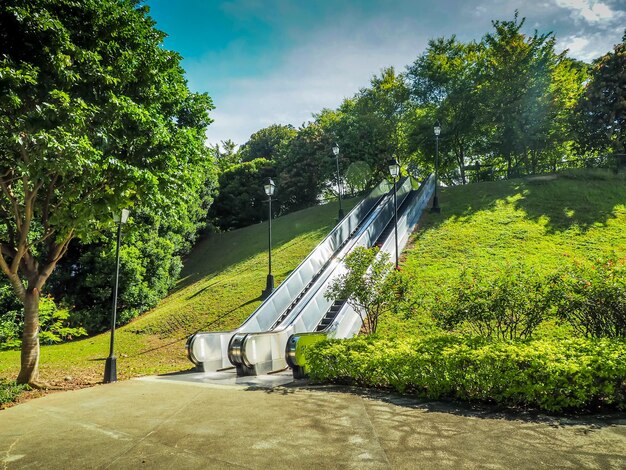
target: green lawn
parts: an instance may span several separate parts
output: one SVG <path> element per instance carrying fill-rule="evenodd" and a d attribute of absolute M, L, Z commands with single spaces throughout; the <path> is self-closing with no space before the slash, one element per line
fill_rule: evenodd
<path fill-rule="evenodd" d="M 214 235 L 200 242 L 188 257 L 178 287 L 154 309 L 117 331 L 116 340 L 119 378 L 188 369 L 192 365 L 185 356 L 184 344 L 188 335 L 200 329 L 220 330 L 233 328 L 240 324 L 259 304 L 267 273 L 267 223 L 261 223 L 241 229 Z M 276 283 L 280 283 L 325 236 L 334 227 L 337 211 L 336 203 L 302 210 L 274 220 L 272 225 L 273 237 L 273 267 Z M 63 387 L 79 386 L 103 380 L 104 358 L 108 355 L 109 333 L 61 345 L 41 347 L 40 367 L 42 380 Z M 0 378 L 15 378 L 19 368 L 19 351 L 0 352 Z M 347 209 L 351 209 L 358 199 L 343 201 Z"/>
<path fill-rule="evenodd" d="M 403 271 L 412 281 L 411 295 L 418 299 L 428 299 L 439 289 L 456 280 L 464 267 L 493 271 L 507 263 L 523 262 L 541 271 L 553 270 L 563 263 L 610 253 L 626 254 L 626 178 L 602 172 L 578 172 L 553 176 L 484 183 L 442 189 L 440 196 L 441 214 L 426 214 L 412 240 L 403 263 Z M 198 329 L 220 330 L 234 328 L 259 305 L 267 268 L 267 224 L 258 224 L 246 228 L 213 236 L 201 242 L 189 256 L 177 288 L 153 310 L 117 331 L 118 374 L 121 378 L 186 369 L 191 365 L 185 357 L 184 344 L 186 337 Z M 273 221 L 274 271 L 277 282 L 281 282 L 328 232 L 334 224 L 337 208 L 336 203 L 300 211 Z M 41 347 L 41 372 L 43 381 L 64 386 L 76 386 L 101 381 L 109 338 L 108 333 L 68 344 Z M 432 326 L 426 315 L 418 309 L 408 320 L 382 316 L 381 333 L 423 330 Z M 0 352 L 0 378 L 15 378 L 19 367 L 19 351 Z M 350 208 L 357 202 L 351 199 L 346 205 Z"/>
<path fill-rule="evenodd" d="M 491 274 L 508 263 L 522 263 L 539 272 L 550 272 L 565 263 L 607 255 L 614 251 L 619 255 L 626 255 L 626 176 L 602 171 L 580 171 L 552 175 L 445 188 L 440 193 L 441 214 L 425 214 L 405 254 L 403 271 L 411 280 L 411 294 L 417 300 L 427 303 L 438 290 L 454 282 L 465 267 Z M 389 333 L 403 330 L 408 325 L 404 321 L 388 317 L 381 325 L 381 331 Z M 412 321 L 421 329 L 432 327 L 426 315 L 420 315 L 420 309 L 416 307 Z"/>

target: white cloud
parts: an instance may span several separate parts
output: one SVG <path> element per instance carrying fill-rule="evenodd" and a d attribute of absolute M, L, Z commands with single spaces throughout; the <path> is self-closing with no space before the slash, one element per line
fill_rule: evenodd
<path fill-rule="evenodd" d="M 614 12 L 608 4 L 594 0 L 556 0 L 556 3 L 559 7 L 571 10 L 573 18 L 581 18 L 590 23 L 604 22 L 614 20 L 619 17 L 623 16 L 623 12 Z"/>
<path fill-rule="evenodd" d="M 427 34 L 421 33 L 408 23 L 390 22 L 381 18 L 377 18 L 368 25 L 342 22 L 313 33 L 278 62 L 273 72 L 262 77 L 246 77 L 231 79 L 226 93 L 215 99 L 216 109 L 212 116 L 215 121 L 208 129 L 207 140 L 212 143 L 230 138 L 239 144 L 244 143 L 253 132 L 274 123 L 298 126 L 312 119 L 312 115 L 325 107 L 336 108 L 344 98 L 351 96 L 362 87 L 367 86 L 372 75 L 379 72 L 383 67 L 395 66 L 398 72 L 404 71 L 404 67 L 415 59 L 425 46 Z M 196 74 L 202 66 L 195 64 Z"/>
<path fill-rule="evenodd" d="M 591 50 L 587 47 L 591 41 L 587 38 L 574 35 L 559 39 L 556 45 L 556 50 L 569 50 L 568 55 L 580 59 L 588 61 L 596 57 L 598 52 Z"/>
<path fill-rule="evenodd" d="M 552 30 L 556 32 L 558 51 L 569 49 L 569 55 L 587 62 L 608 51 L 622 37 L 626 14 L 618 3 L 607 0 L 482 0 L 478 2 L 459 2 L 449 17 L 433 16 L 433 11 L 415 12 L 390 10 L 386 15 L 369 16 L 357 10 L 340 13 L 315 25 L 315 31 L 298 29 L 299 23 L 295 21 L 284 37 L 289 46 L 282 52 L 268 49 L 250 58 L 255 66 L 244 68 L 240 64 L 250 56 L 243 43 L 235 42 L 224 50 L 210 52 L 200 60 L 187 61 L 185 65 L 193 90 L 207 90 L 215 101 L 216 109 L 212 116 L 215 121 L 208 129 L 207 140 L 212 143 L 230 139 L 243 144 L 253 132 L 274 123 L 299 126 L 325 107 L 336 108 L 345 97 L 351 96 L 369 83 L 371 76 L 387 66 L 395 66 L 399 73 L 423 51 L 428 38 L 458 34 L 459 40 L 479 39 L 481 35 L 490 30 L 490 19 L 511 19 L 515 9 L 520 8 L 520 16 L 528 16 L 528 24 L 543 32 Z M 264 4 L 259 0 L 233 0 L 235 5 L 240 1 L 249 2 L 251 6 Z M 564 8 L 571 12 L 574 22 L 564 14 Z M 285 0 L 278 0 L 280 4 L 290 4 Z M 283 15 L 277 14 L 275 22 Z"/>

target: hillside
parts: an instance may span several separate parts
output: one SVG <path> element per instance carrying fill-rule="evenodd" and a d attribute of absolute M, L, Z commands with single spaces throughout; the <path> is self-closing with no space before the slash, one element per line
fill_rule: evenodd
<path fill-rule="evenodd" d="M 188 335 L 200 329 L 222 330 L 234 328 L 258 306 L 267 273 L 267 223 L 261 223 L 241 229 L 214 235 L 200 242 L 186 259 L 181 278 L 175 290 L 156 307 L 129 324 L 118 329 L 116 335 L 116 348 L 119 378 L 188 369 L 192 365 L 185 356 L 184 344 Z M 301 210 L 276 219 L 272 223 L 273 245 L 273 271 L 277 285 L 283 280 L 334 226 L 337 212 L 337 204 L 333 203 Z M 40 369 L 42 380 L 65 388 L 102 381 L 105 359 L 108 354 L 109 332 L 90 338 L 56 346 L 42 346 Z M 15 378 L 19 368 L 19 351 L 0 352 L 0 378 Z M 344 201 L 346 209 L 351 209 L 357 202 L 357 198 Z"/>
<path fill-rule="evenodd" d="M 440 194 L 441 214 L 425 214 L 405 254 L 402 271 L 411 279 L 410 296 L 421 301 L 431 299 L 437 290 L 458 278 L 464 267 L 493 271 L 508 263 L 523 262 L 539 271 L 552 270 L 568 259 L 588 259 L 615 251 L 626 256 L 626 177 L 597 171 L 582 171 L 504 181 L 482 183 L 443 189 Z M 198 244 L 185 262 L 183 274 L 176 289 L 154 309 L 119 330 L 116 339 L 119 378 L 188 369 L 191 365 L 185 356 L 184 343 L 186 337 L 198 329 L 220 330 L 233 328 L 249 315 L 259 303 L 267 271 L 267 224 L 257 225 L 212 236 Z M 282 281 L 288 274 L 332 228 L 337 207 L 332 204 L 298 211 L 273 222 L 274 272 L 277 282 Z M 101 381 L 109 338 L 107 334 L 63 345 L 42 347 L 41 372 L 43 380 L 66 387 Z M 430 328 L 430 321 L 417 313 L 407 320 L 384 316 L 381 320 L 381 332 L 413 331 Z M 0 378 L 15 377 L 19 365 L 19 351 L 0 352 Z M 346 201 L 349 208 L 357 201 Z"/>
<path fill-rule="evenodd" d="M 622 256 L 626 255 L 626 174 L 617 175 L 601 170 L 574 170 L 558 174 L 445 188 L 440 195 L 441 214 L 425 214 L 405 253 L 403 271 L 412 280 L 410 293 L 417 305 L 428 304 L 438 291 L 457 280 L 463 268 L 489 273 L 508 265 L 522 264 L 538 272 L 552 272 L 566 262 L 592 260 L 615 252 Z M 381 324 L 383 331 L 401 330 L 408 326 L 405 322 L 388 318 Z M 419 306 L 409 322 L 422 329 L 430 328 L 430 320 L 421 316 Z"/>

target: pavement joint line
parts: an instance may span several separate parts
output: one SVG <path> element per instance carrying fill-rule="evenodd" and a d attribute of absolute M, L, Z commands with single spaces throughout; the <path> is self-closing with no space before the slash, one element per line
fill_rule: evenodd
<path fill-rule="evenodd" d="M 193 401 L 201 395 L 201 391 L 199 391 L 191 397 L 183 404 L 177 409 L 154 425 L 145 435 L 129 446 L 121 452 L 113 459 L 101 468 L 105 469 L 109 468 L 126 455 L 133 449 L 134 449 L 147 439 L 151 435 L 160 427 L 182 411 L 183 410 L 191 405 Z"/>
<path fill-rule="evenodd" d="M 17 436 L 17 437 L 14 442 L 10 445 L 5 454 L 5 456 L 3 460 L 3 466 L 4 470 L 8 470 L 8 465 L 11 460 L 10 457 L 11 452 L 15 446 L 19 441 L 21 437 L 22 436 Z"/>
<path fill-rule="evenodd" d="M 374 437 L 385 459 L 388 469 L 392 469 L 393 467 L 390 462 L 384 447 L 376 430 L 376 428 L 367 409 L 366 402 L 364 398 L 360 396 L 360 402 L 365 415 L 371 428 Z"/>

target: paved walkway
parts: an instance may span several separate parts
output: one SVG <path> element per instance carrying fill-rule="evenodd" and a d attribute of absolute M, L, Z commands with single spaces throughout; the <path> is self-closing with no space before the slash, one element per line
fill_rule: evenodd
<path fill-rule="evenodd" d="M 225 376 L 208 379 L 197 374 L 132 380 L 75 391 L 52 394 L 0 412 L 0 469 L 41 468 L 49 469 L 124 468 L 245 468 L 262 469 L 285 468 L 396 468 L 400 469 L 491 468 L 495 469 L 588 468 L 626 468 L 626 415 L 585 419 L 558 419 L 499 414 L 489 411 L 471 411 L 444 404 L 429 404 L 385 394 L 362 394 L 343 389 L 286 385 L 266 389 L 286 380 L 278 376 L 235 384 Z"/>

